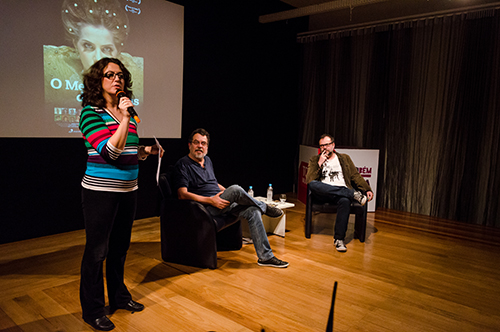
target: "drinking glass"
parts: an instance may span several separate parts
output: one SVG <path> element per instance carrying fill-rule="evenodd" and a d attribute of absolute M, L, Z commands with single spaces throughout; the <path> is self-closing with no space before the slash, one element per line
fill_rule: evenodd
<path fill-rule="evenodd" d="M 285 203 L 286 201 L 286 194 L 282 194 L 281 193 L 280 198 L 281 203 Z"/>

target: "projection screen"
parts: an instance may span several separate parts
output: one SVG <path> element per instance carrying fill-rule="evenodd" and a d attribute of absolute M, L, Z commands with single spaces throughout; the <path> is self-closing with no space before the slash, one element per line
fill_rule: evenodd
<path fill-rule="evenodd" d="M 141 119 L 138 130 L 141 137 L 180 138 L 181 132 L 182 106 L 184 10 L 183 6 L 160 0 L 0 0 L 0 33 L 2 44 L 0 51 L 0 137 L 81 137 L 78 126 L 81 103 L 82 73 L 97 60 L 103 57 L 115 57 L 120 59 L 132 74 L 135 110 Z"/>

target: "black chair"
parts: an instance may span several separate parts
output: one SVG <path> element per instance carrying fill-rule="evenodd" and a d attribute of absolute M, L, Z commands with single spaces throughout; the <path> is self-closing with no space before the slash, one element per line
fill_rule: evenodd
<path fill-rule="evenodd" d="M 306 205 L 305 228 L 305 234 L 306 238 L 310 238 L 311 236 L 312 218 L 313 212 L 326 213 L 337 213 L 337 205 L 326 203 L 321 203 L 315 200 L 310 189 L 308 183 L 307 190 Z M 356 202 L 352 202 L 350 210 L 350 214 L 355 214 L 354 238 L 359 239 L 360 243 L 365 241 L 366 228 L 367 208 L 367 203 L 363 206 Z"/>
<path fill-rule="evenodd" d="M 161 225 L 161 252 L 163 261 L 197 267 L 213 269 L 217 268 L 217 251 L 232 250 L 239 250 L 242 246 L 242 237 L 241 222 L 234 216 L 223 216 L 213 217 L 202 204 L 191 200 L 178 200 L 177 193 L 173 190 L 171 178 L 173 169 L 171 166 L 167 172 L 160 175 L 159 186 L 162 198 L 160 217 Z"/>

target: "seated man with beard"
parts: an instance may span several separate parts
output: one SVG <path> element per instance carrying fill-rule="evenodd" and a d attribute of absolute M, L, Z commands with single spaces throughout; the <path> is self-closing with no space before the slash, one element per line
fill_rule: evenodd
<path fill-rule="evenodd" d="M 193 131 L 188 141 L 189 154 L 180 159 L 175 165 L 174 180 L 179 199 L 187 199 L 196 201 L 206 205 L 207 210 L 214 216 L 225 214 L 231 214 L 248 221 L 249 227 L 258 259 L 258 265 L 282 268 L 286 268 L 289 263 L 276 258 L 272 252 L 262 220 L 262 214 L 272 217 L 280 217 L 284 212 L 280 209 L 256 200 L 238 185 L 233 185 L 227 188 L 219 184 L 216 178 L 211 160 L 207 155 L 210 138 L 209 132 L 201 128 Z"/>

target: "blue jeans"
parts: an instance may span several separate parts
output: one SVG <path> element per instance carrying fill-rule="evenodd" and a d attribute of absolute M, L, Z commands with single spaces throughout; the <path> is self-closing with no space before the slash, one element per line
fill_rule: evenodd
<path fill-rule="evenodd" d="M 346 187 L 335 186 L 314 180 L 309 183 L 309 188 L 310 188 L 314 199 L 320 203 L 329 203 L 337 205 L 337 214 L 334 233 L 334 239 L 344 240 L 348 225 L 351 201 L 354 199 L 354 190 Z"/>
<path fill-rule="evenodd" d="M 223 192 L 220 197 L 230 202 L 229 206 L 221 210 L 211 206 L 207 206 L 207 210 L 214 216 L 225 214 L 231 214 L 238 217 L 239 220 L 243 219 L 247 220 L 255 249 L 259 259 L 264 261 L 269 259 L 274 256 L 272 252 L 262 220 L 262 214 L 266 211 L 267 207 L 266 203 L 258 201 L 252 197 L 241 187 L 237 185 L 232 185 Z"/>

